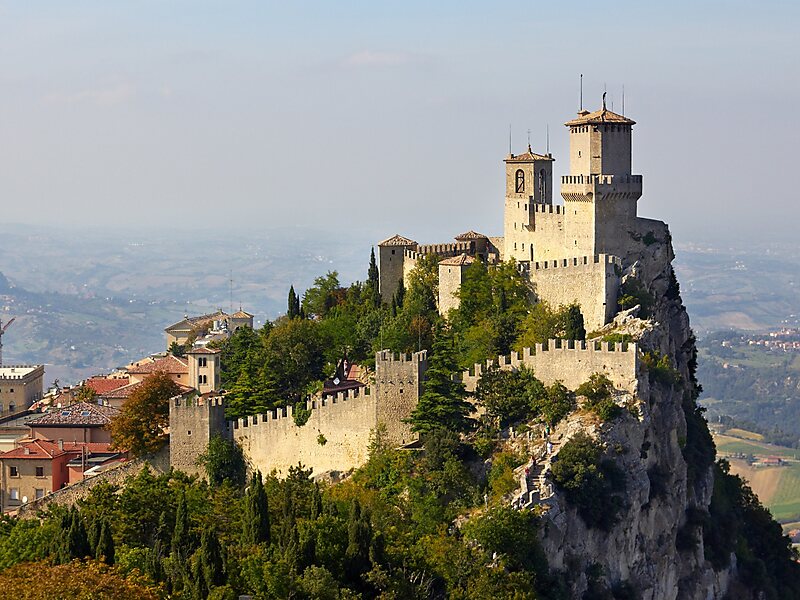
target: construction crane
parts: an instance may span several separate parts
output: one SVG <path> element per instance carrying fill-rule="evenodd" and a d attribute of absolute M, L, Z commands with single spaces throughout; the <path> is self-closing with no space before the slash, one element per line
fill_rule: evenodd
<path fill-rule="evenodd" d="M 5 333 L 9 326 L 15 321 L 16 317 L 13 317 L 7 322 L 3 326 L 1 318 L 0 321 L 0 368 L 3 364 L 2 359 L 2 337 Z"/>

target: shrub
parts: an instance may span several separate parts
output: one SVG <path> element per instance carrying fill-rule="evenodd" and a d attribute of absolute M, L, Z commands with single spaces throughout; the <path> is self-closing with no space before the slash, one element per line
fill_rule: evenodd
<path fill-rule="evenodd" d="M 514 475 L 513 470 L 523 462 L 520 457 L 510 452 L 502 452 L 495 455 L 492 462 L 492 466 L 489 475 L 489 486 L 491 490 L 491 496 L 493 500 L 499 500 L 504 496 L 512 492 L 518 487 L 518 483 Z"/>
<path fill-rule="evenodd" d="M 612 396 L 613 390 L 613 386 L 608 377 L 600 373 L 593 373 L 588 381 L 580 385 L 576 390 L 576 394 L 586 397 L 585 406 L 599 417 L 604 422 L 616 418 L 621 412 L 620 407 L 615 404 Z"/>
<path fill-rule="evenodd" d="M 553 463 L 551 471 L 555 483 L 564 493 L 568 501 L 576 507 L 580 516 L 588 526 L 608 530 L 617 520 L 618 514 L 623 504 L 619 494 L 625 490 L 624 475 L 612 460 L 603 459 L 603 446 L 585 433 L 580 432 L 564 444 Z"/>
<path fill-rule="evenodd" d="M 297 402 L 294 407 L 293 416 L 294 421 L 297 426 L 304 426 L 308 421 L 311 415 L 311 410 L 306 407 L 306 402 Z"/>
<path fill-rule="evenodd" d="M 652 352 L 645 352 L 642 356 L 642 362 L 647 367 L 649 376 L 651 383 L 656 382 L 668 386 L 676 385 L 681 379 L 680 373 L 672 366 L 669 356 L 663 355 L 656 351 Z"/>
<path fill-rule="evenodd" d="M 653 296 L 646 290 L 644 286 L 639 280 L 629 277 L 620 287 L 619 291 L 618 302 L 620 310 L 626 310 L 638 305 L 640 306 L 640 317 L 647 318 L 650 316 L 652 308 L 655 303 Z"/>

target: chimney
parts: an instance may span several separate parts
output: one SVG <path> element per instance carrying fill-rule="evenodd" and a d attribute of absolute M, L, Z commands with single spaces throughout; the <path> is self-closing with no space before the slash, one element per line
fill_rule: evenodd
<path fill-rule="evenodd" d="M 23 450 L 23 452 L 25 455 L 29 455 L 30 453 L 30 448 L 27 446 L 25 446 Z"/>
<path fill-rule="evenodd" d="M 65 450 L 64 449 L 64 440 L 62 439 L 58 439 L 57 444 L 58 442 L 58 449 L 61 451 Z"/>

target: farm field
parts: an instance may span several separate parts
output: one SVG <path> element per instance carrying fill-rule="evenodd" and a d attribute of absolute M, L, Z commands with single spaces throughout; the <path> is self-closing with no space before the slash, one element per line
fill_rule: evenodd
<path fill-rule="evenodd" d="M 778 456 L 792 460 L 787 466 L 775 467 L 753 467 L 744 459 L 728 458 L 731 465 L 731 471 L 745 479 L 762 502 L 772 513 L 776 520 L 785 523 L 800 520 L 800 463 L 797 451 L 791 449 L 755 441 L 742 439 L 726 435 L 714 435 L 719 458 L 732 454 L 750 454 L 761 457 Z"/>

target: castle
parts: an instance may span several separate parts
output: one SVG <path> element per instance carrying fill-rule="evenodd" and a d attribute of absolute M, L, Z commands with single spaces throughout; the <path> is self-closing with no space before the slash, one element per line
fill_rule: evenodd
<path fill-rule="evenodd" d="M 552 156 L 533 153 L 530 147 L 521 155 L 509 154 L 504 160 L 506 171 L 504 237 L 490 237 L 471 231 L 458 236 L 453 243 L 421 245 L 397 234 L 379 244 L 380 296 L 388 303 L 422 256 L 435 255 L 439 260 L 439 311 L 444 315 L 458 304 L 457 292 L 467 269 L 476 259 L 491 264 L 513 259 L 528 279 L 536 297 L 554 305 L 579 303 L 587 330 L 597 330 L 612 320 L 617 311 L 617 298 L 626 257 L 634 242 L 666 229 L 665 223 L 637 217 L 637 203 L 642 191 L 642 176 L 631 174 L 631 133 L 634 121 L 603 108 L 594 112 L 580 110 L 577 118 L 566 123 L 570 133 L 570 174 L 561 178 L 562 205 L 552 204 Z M 202 473 L 196 460 L 216 433 L 239 444 L 251 468 L 284 474 L 299 462 L 319 473 L 353 469 L 366 462 L 371 437 L 380 427 L 386 442 L 397 447 L 417 441 L 407 422 L 421 395 L 427 361 L 425 351 L 402 357 L 385 350 L 377 353 L 374 380 L 366 387 L 306 401 L 311 416 L 303 425 L 296 422 L 292 406 L 232 421 L 224 419 L 225 399 L 210 393 L 172 398 L 170 405 L 170 464 L 189 473 Z M 572 390 L 598 371 L 606 374 L 617 389 L 635 396 L 648 382 L 642 377 L 636 345 L 553 340 L 497 360 L 502 369 L 531 368 L 546 385 L 559 380 Z M 485 365 L 478 365 L 461 376 L 468 392 L 473 392 Z"/>
<path fill-rule="evenodd" d="M 509 154 L 505 159 L 504 237 L 491 237 L 472 231 L 457 236 L 454 243 L 420 244 L 398 234 L 379 243 L 380 292 L 385 302 L 389 302 L 403 279 L 405 283 L 420 257 L 433 254 L 439 258 L 439 310 L 444 315 L 459 304 L 456 293 L 470 264 L 477 259 L 491 263 L 513 260 L 529 279 L 536 297 L 553 305 L 579 303 L 588 330 L 596 330 L 611 320 L 615 313 L 624 257 L 631 238 L 637 239 L 664 224 L 637 217 L 637 203 L 642 193 L 642 176 L 632 174 L 631 163 L 632 120 L 608 110 L 604 106 L 594 113 L 581 109 L 576 118 L 567 122 L 570 140 L 570 174 L 561 178 L 562 205 L 553 205 L 552 155 L 534 153 L 530 146 L 524 154 Z"/>

